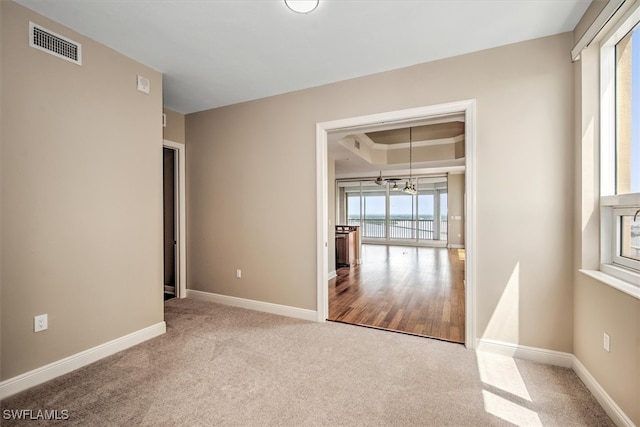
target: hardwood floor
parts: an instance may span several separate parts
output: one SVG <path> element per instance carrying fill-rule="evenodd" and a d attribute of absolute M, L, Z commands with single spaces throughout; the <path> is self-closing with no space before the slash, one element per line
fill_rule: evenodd
<path fill-rule="evenodd" d="M 362 244 L 362 265 L 337 269 L 337 277 L 329 280 L 329 320 L 398 331 L 455 342 L 464 343 L 465 300 L 464 295 L 464 271 L 465 265 L 464 250 L 457 249 L 373 245 Z"/>

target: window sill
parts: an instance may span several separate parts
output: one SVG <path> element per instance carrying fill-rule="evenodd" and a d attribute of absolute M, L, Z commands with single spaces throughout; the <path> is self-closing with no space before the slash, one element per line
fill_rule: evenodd
<path fill-rule="evenodd" d="M 629 273 L 635 278 L 637 285 L 617 278 L 598 270 L 593 270 L 579 269 L 580 272 L 590 277 L 616 289 L 635 298 L 640 300 L 640 275 L 633 273 Z M 609 267 L 613 269 L 617 267 Z"/>

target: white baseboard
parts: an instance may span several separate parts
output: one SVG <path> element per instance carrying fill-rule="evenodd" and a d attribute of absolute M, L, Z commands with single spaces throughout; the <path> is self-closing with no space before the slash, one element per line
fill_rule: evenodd
<path fill-rule="evenodd" d="M 477 347 L 477 351 L 482 351 L 541 363 L 569 368 L 573 367 L 573 354 L 561 352 L 550 350 L 525 346 L 493 340 L 484 339 L 480 339 Z"/>
<path fill-rule="evenodd" d="M 187 289 L 187 297 L 190 298 L 213 302 L 231 306 L 264 312 L 311 321 L 317 321 L 317 311 L 311 310 L 259 301 L 206 292 Z"/>
<path fill-rule="evenodd" d="M 111 355 L 163 334 L 166 332 L 166 323 L 163 321 L 153 325 L 73 355 L 1 382 L 0 383 L 0 400 L 34 386 L 38 385 L 57 377 L 75 370 Z"/>
<path fill-rule="evenodd" d="M 330 280 L 336 277 L 337 277 L 337 273 L 335 270 L 328 273 L 328 280 Z"/>
<path fill-rule="evenodd" d="M 614 423 L 618 426 L 635 427 L 635 425 L 632 421 L 599 384 L 577 357 L 573 356 L 573 370 L 586 386 L 605 410 Z"/>
<path fill-rule="evenodd" d="M 582 381 L 607 413 L 612 420 L 617 426 L 632 427 L 636 427 L 632 421 L 607 393 L 578 359 L 573 354 L 507 343 L 493 340 L 481 339 L 477 347 L 477 351 L 483 351 L 510 357 L 516 358 L 563 367 L 571 368 Z"/>

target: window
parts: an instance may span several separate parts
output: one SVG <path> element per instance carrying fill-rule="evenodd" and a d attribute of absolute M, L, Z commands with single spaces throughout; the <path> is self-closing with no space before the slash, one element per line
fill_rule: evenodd
<path fill-rule="evenodd" d="M 362 236 L 366 238 L 381 239 L 386 239 L 386 227 L 385 223 L 386 213 L 386 191 L 374 182 L 362 182 L 362 193 L 361 199 L 363 216 L 361 224 L 362 230 Z"/>
<path fill-rule="evenodd" d="M 364 241 L 373 242 L 392 242 L 403 243 L 408 242 L 420 244 L 438 242 L 441 246 L 447 243 L 447 176 L 425 176 L 416 178 L 418 193 L 414 195 L 405 193 L 399 190 L 405 184 L 393 182 L 380 186 L 372 180 L 339 181 L 337 185 L 337 197 L 338 221 L 360 226 L 361 235 Z"/>
<path fill-rule="evenodd" d="M 602 272 L 640 287 L 640 25 L 640 9 L 635 9 L 608 37 L 601 48 L 601 172 L 601 191 L 600 195 L 601 215 L 601 268 Z"/>
<path fill-rule="evenodd" d="M 440 210 L 440 219 L 439 223 L 440 227 L 439 231 L 440 235 L 440 240 L 447 240 L 448 236 L 448 207 L 447 209 L 448 203 L 448 196 L 446 192 L 440 192 L 439 206 Z"/>
<path fill-rule="evenodd" d="M 616 230 L 617 239 L 616 243 L 617 249 L 615 255 L 614 263 L 626 266 L 630 268 L 635 268 L 640 260 L 640 212 L 634 212 L 634 209 L 628 209 L 618 208 L 614 210 L 614 219 Z"/>
<path fill-rule="evenodd" d="M 615 194 L 640 193 L 640 137 L 639 133 L 640 129 L 640 34 L 639 27 L 637 26 L 615 45 L 616 57 L 615 66 L 616 106 L 615 119 L 616 123 L 615 150 Z"/>
<path fill-rule="evenodd" d="M 416 206 L 414 196 L 400 191 L 392 191 L 389 196 L 389 235 L 390 239 L 403 240 L 410 240 L 415 239 L 415 220 L 416 216 L 415 212 Z"/>

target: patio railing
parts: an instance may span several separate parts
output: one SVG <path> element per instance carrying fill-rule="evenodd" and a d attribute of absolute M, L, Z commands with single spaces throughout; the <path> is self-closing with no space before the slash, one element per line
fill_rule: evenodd
<path fill-rule="evenodd" d="M 427 220 L 421 219 L 417 220 L 397 219 L 389 218 L 389 239 L 394 240 L 447 240 L 447 220 L 443 218 L 440 222 L 440 235 L 434 237 L 434 220 Z M 356 225 L 361 227 L 361 235 L 364 238 L 381 239 L 386 239 L 386 224 L 385 219 L 364 219 L 362 222 L 358 219 L 348 219 L 348 225 Z"/>

